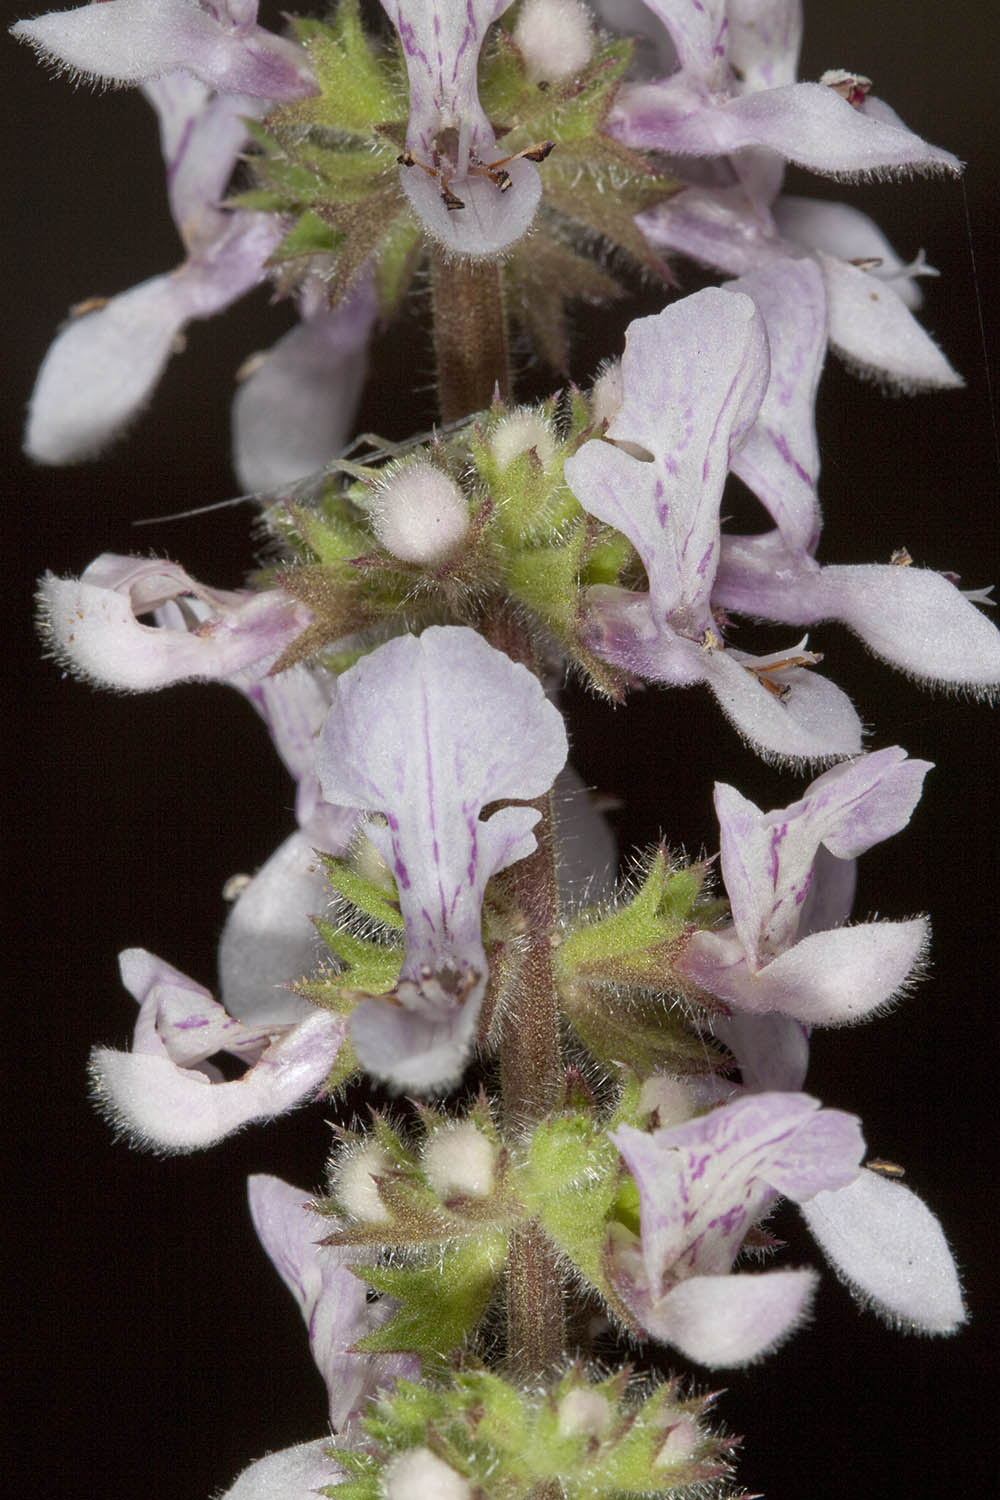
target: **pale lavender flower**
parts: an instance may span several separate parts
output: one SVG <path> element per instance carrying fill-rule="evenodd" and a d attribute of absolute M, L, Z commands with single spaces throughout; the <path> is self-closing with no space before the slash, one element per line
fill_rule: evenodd
<path fill-rule="evenodd" d="M 401 167 L 401 183 L 426 231 L 449 250 L 470 257 L 495 256 L 528 230 L 541 197 L 541 179 L 535 167 L 525 159 L 506 160 L 478 98 L 477 70 L 480 51 L 490 26 L 507 7 L 508 0 L 466 0 L 462 5 L 449 0 L 382 0 L 383 7 L 397 29 L 405 58 L 410 89 L 410 109 L 405 142 L 414 164 Z M 491 162 L 505 158 L 504 179 L 490 175 Z"/>
<path fill-rule="evenodd" d="M 256 24 L 258 0 L 104 0 L 18 22 L 10 29 L 61 70 L 108 83 L 136 84 L 184 69 L 217 93 L 285 101 L 308 96 L 317 91 L 304 51 L 295 43 L 272 34 Z"/>
<path fill-rule="evenodd" d="M 121 979 L 140 1006 L 130 1053 L 99 1047 L 91 1053 L 90 1070 L 95 1099 L 117 1128 L 137 1145 L 165 1152 L 187 1152 L 213 1144 L 249 1123 L 282 1114 L 318 1094 L 336 1059 L 347 1031 L 346 1018 L 314 1008 L 302 1019 L 291 1023 L 263 1018 L 252 1027 L 233 1018 L 202 986 L 143 949 L 129 949 L 120 956 Z M 208 1059 L 222 1052 L 247 1064 L 246 1073 L 229 1082 Z"/>
<path fill-rule="evenodd" d="M 258 1173 L 247 1180 L 250 1210 L 260 1242 L 297 1303 L 308 1330 L 311 1353 L 328 1389 L 330 1427 L 336 1435 L 355 1424 L 372 1396 L 399 1377 L 419 1378 L 420 1361 L 417 1355 L 388 1354 L 372 1355 L 352 1352 L 352 1346 L 386 1320 L 397 1305 L 389 1298 L 370 1304 L 365 1283 L 351 1271 L 350 1265 L 372 1259 L 372 1251 L 353 1246 L 335 1247 L 317 1243 L 340 1227 L 337 1222 L 311 1211 L 310 1196 L 273 1176 Z"/>
<path fill-rule="evenodd" d="M 226 680 L 250 670 L 261 677 L 312 619 L 311 612 L 278 588 L 256 592 L 213 590 L 199 583 L 176 564 L 157 559 L 104 554 L 89 565 L 79 579 L 43 576 L 38 593 L 40 630 L 52 655 L 72 673 L 94 684 L 129 691 L 147 691 L 185 680 Z M 169 624 L 144 624 L 141 619 L 156 612 Z"/>
<path fill-rule="evenodd" d="M 758 1013 L 776 1010 L 810 1024 L 834 1024 L 861 1020 L 888 1003 L 906 982 L 925 949 L 928 934 L 926 918 L 817 930 L 817 924 L 834 913 L 814 913 L 812 929 L 804 923 L 818 849 L 840 860 L 851 860 L 907 825 L 930 763 L 907 759 L 903 750 L 891 748 L 836 766 L 811 783 L 802 800 L 766 814 L 729 785 L 716 783 L 715 803 L 720 822 L 722 871 L 733 912 L 730 928 L 692 933 L 678 964 L 684 975 L 736 1010 Z"/>
<path fill-rule="evenodd" d="M 855 753 L 860 747 L 860 723 L 848 699 L 834 685 L 800 665 L 804 643 L 763 658 L 725 648 L 712 607 L 721 538 L 720 508 L 725 480 L 735 453 L 749 438 L 767 393 L 771 365 L 764 321 L 751 298 L 711 288 L 675 303 L 658 315 L 631 323 L 622 362 L 623 402 L 607 429 L 607 439 L 587 442 L 565 465 L 566 481 L 586 510 L 624 533 L 635 546 L 648 575 L 648 594 L 601 588 L 590 591 L 587 642 L 597 654 L 634 675 L 681 686 L 705 681 L 740 732 L 761 752 L 771 757 L 817 759 Z"/>
<path fill-rule="evenodd" d="M 638 1246 L 621 1236 L 611 1249 L 611 1276 L 628 1306 L 650 1335 L 675 1346 L 700 1363 L 713 1366 L 744 1364 L 764 1354 L 791 1332 L 807 1312 L 817 1279 L 812 1270 L 733 1273 L 731 1269 L 748 1233 L 782 1194 L 797 1202 L 846 1186 L 856 1178 L 864 1144 L 857 1119 L 842 1112 L 820 1108 L 819 1101 L 798 1093 L 772 1092 L 748 1095 L 692 1120 L 648 1133 L 623 1125 L 610 1134 L 638 1185 L 642 1233 Z"/>
<path fill-rule="evenodd" d="M 800 0 L 646 0 L 647 8 L 662 21 L 674 44 L 680 67 L 670 78 L 626 85 L 616 99 L 608 127 L 628 144 L 678 157 L 727 158 L 730 182 L 740 181 L 752 202 L 770 206 L 780 180 L 780 161 L 788 161 L 827 176 L 854 177 L 917 171 L 959 172 L 958 159 L 916 137 L 885 103 L 869 95 L 869 80 L 838 70 L 817 83 L 795 82 L 802 26 Z"/>
<path fill-rule="evenodd" d="M 365 831 L 395 877 L 405 927 L 406 951 L 399 982 L 393 995 L 363 998 L 352 1016 L 351 1037 L 360 1062 L 368 1071 L 404 1089 L 428 1090 L 456 1079 L 473 1044 L 489 972 L 481 934 L 483 893 L 491 876 L 534 852 L 537 809 L 507 805 L 483 819 L 482 808 L 499 800 L 536 798 L 548 790 L 566 760 L 567 744 L 562 720 L 533 675 L 465 627 L 430 627 L 420 637 L 402 636 L 384 644 L 340 677 L 316 758 L 322 793 L 331 802 L 385 815 L 386 824 L 370 823 Z"/>

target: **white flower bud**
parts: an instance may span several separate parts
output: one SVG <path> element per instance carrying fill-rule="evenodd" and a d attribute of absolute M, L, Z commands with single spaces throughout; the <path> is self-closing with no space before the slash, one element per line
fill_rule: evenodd
<path fill-rule="evenodd" d="M 623 404 L 624 394 L 621 360 L 612 360 L 603 364 L 591 390 L 590 403 L 592 417 L 595 425 L 604 422 L 611 423 Z"/>
<path fill-rule="evenodd" d="M 538 411 L 525 409 L 510 414 L 499 421 L 489 439 L 490 448 L 499 468 L 504 471 L 519 457 L 533 448 L 543 468 L 547 468 L 552 463 L 556 449 L 555 440 L 549 423 Z"/>
<path fill-rule="evenodd" d="M 611 1407 L 607 1398 L 599 1392 L 585 1389 L 576 1389 L 568 1392 L 559 1404 L 558 1417 L 558 1433 L 563 1436 L 576 1435 L 602 1437 L 607 1430 L 611 1419 Z"/>
<path fill-rule="evenodd" d="M 696 1423 L 685 1417 L 668 1430 L 666 1439 L 653 1461 L 654 1466 L 673 1466 L 690 1462 L 696 1455 L 702 1435 Z"/>
<path fill-rule="evenodd" d="M 472 1491 L 468 1481 L 425 1447 L 405 1451 L 392 1462 L 386 1472 L 383 1480 L 385 1500 L 440 1500 L 470 1500 Z"/>
<path fill-rule="evenodd" d="M 680 1080 L 664 1075 L 654 1074 L 643 1083 L 639 1097 L 639 1109 L 641 1114 L 648 1115 L 655 1113 L 657 1117 L 657 1128 L 664 1128 L 683 1123 L 692 1117 L 696 1107 L 690 1091 Z"/>
<path fill-rule="evenodd" d="M 401 560 L 421 564 L 434 564 L 442 561 L 456 549 L 465 537 L 469 523 L 468 504 L 459 486 L 437 467 L 427 462 L 417 462 L 398 469 L 380 484 L 371 501 L 372 527 L 377 537 L 388 550 Z"/>
<path fill-rule="evenodd" d="M 592 55 L 595 39 L 588 10 L 577 0 L 526 0 L 520 12 L 513 36 L 524 57 L 528 76 L 533 82 L 555 81 L 574 76 L 584 68 Z"/>
<path fill-rule="evenodd" d="M 495 1150 L 493 1142 L 470 1122 L 462 1122 L 453 1128 L 436 1131 L 425 1144 L 422 1158 L 425 1175 L 430 1186 L 442 1198 L 457 1195 L 485 1197 L 492 1191 Z"/>
<path fill-rule="evenodd" d="M 370 1223 L 386 1222 L 390 1216 L 378 1193 L 374 1177 L 386 1174 L 392 1167 L 391 1159 L 385 1149 L 375 1142 L 371 1142 L 347 1156 L 339 1163 L 334 1175 L 333 1192 L 344 1210 L 351 1218 Z"/>

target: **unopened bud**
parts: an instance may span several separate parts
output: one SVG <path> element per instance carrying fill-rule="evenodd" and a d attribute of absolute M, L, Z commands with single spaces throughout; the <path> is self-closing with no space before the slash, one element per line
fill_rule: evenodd
<path fill-rule="evenodd" d="M 530 409 L 513 412 L 500 420 L 490 436 L 489 443 L 494 458 L 501 472 L 505 470 L 521 455 L 534 449 L 544 470 L 550 465 L 555 455 L 556 446 L 551 427 L 542 414 Z"/>
<path fill-rule="evenodd" d="M 686 1418 L 676 1423 L 668 1432 L 664 1442 L 653 1461 L 654 1466 L 661 1467 L 680 1465 L 689 1463 L 697 1454 L 702 1435 L 696 1423 Z"/>
<path fill-rule="evenodd" d="M 589 13 L 577 0 L 526 0 L 520 11 L 513 35 L 524 59 L 528 76 L 533 82 L 556 81 L 573 76 L 581 71 L 590 60 L 594 45 L 594 34 Z"/>
<path fill-rule="evenodd" d="M 417 462 L 401 468 L 385 479 L 376 491 L 371 504 L 372 527 L 376 535 L 389 552 L 404 561 L 421 564 L 437 564 L 453 553 L 465 537 L 469 525 L 468 504 L 458 485 L 437 467 L 427 462 Z"/>
<path fill-rule="evenodd" d="M 664 1128 L 683 1123 L 691 1118 L 695 1112 L 695 1105 L 690 1090 L 678 1079 L 663 1074 L 654 1074 L 643 1083 L 639 1097 L 639 1110 L 642 1115 L 656 1116 L 656 1128 Z"/>
<path fill-rule="evenodd" d="M 440 1129 L 430 1137 L 423 1150 L 423 1168 L 428 1183 L 441 1198 L 458 1195 L 485 1197 L 492 1191 L 495 1150 L 493 1142 L 470 1122 L 463 1122 L 452 1128 Z"/>
<path fill-rule="evenodd" d="M 383 1147 L 375 1142 L 371 1142 L 347 1156 L 339 1163 L 334 1176 L 333 1191 L 343 1210 L 352 1218 L 363 1222 L 378 1223 L 387 1221 L 390 1216 L 379 1195 L 375 1178 L 386 1174 L 392 1167 L 391 1159 Z"/>
<path fill-rule="evenodd" d="M 576 1389 L 568 1392 L 559 1404 L 558 1417 L 558 1433 L 563 1436 L 576 1435 L 602 1437 L 607 1430 L 611 1420 L 611 1407 L 607 1398 L 599 1392 L 586 1389 Z"/>
<path fill-rule="evenodd" d="M 384 1500 L 451 1500 L 471 1500 L 471 1487 L 466 1480 L 425 1446 L 405 1451 L 391 1463 L 384 1476 Z"/>
<path fill-rule="evenodd" d="M 611 423 L 623 404 L 624 390 L 621 363 L 619 359 L 603 363 L 591 390 L 590 401 L 591 414 L 595 424 Z"/>

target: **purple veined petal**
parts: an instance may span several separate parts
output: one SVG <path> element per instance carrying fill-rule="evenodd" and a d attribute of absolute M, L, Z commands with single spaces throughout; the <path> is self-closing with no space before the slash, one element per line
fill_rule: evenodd
<path fill-rule="evenodd" d="M 218 234 L 224 215 L 219 206 L 248 135 L 246 120 L 264 112 L 267 102 L 240 95 L 215 94 L 191 74 L 179 70 L 145 84 L 142 90 L 157 114 L 171 212 L 187 251 L 194 254 Z"/>
<path fill-rule="evenodd" d="M 528 230 L 541 197 L 541 178 L 535 166 L 523 159 L 506 163 L 510 186 L 503 191 L 483 170 L 506 153 L 497 149 L 494 131 L 479 102 L 476 82 L 479 54 L 490 25 L 507 7 L 507 0 L 467 0 L 461 5 L 440 0 L 381 0 L 398 33 L 410 84 L 410 108 L 405 144 L 420 165 L 400 168 L 402 186 L 427 232 L 453 252 L 472 257 L 494 256 Z M 446 189 L 458 202 L 449 207 L 442 194 Z M 440 178 L 424 168 L 440 169 Z"/>
<path fill-rule="evenodd" d="M 729 26 L 727 39 L 730 65 L 740 78 L 742 91 L 755 92 L 793 83 L 796 79 L 803 27 L 801 0 L 728 0 L 727 11 Z"/>
<path fill-rule="evenodd" d="M 325 873 L 308 834 L 296 831 L 280 845 L 237 898 L 224 925 L 219 946 L 219 991 L 227 1013 L 250 1026 L 266 1022 L 286 1024 L 297 1022 L 313 1012 L 310 1003 L 287 988 L 293 981 L 315 972 L 326 952 L 310 916 L 323 914 L 328 904 Z M 357 814 L 345 815 L 345 841 L 342 852 Z"/>
<path fill-rule="evenodd" d="M 800 1207 L 808 1226 L 833 1267 L 863 1307 L 871 1307 L 897 1329 L 932 1334 L 952 1334 L 966 1319 L 958 1276 L 940 1224 L 920 1198 L 903 1185 L 863 1169 L 854 1182 L 839 1190 L 821 1193 Z"/>
<path fill-rule="evenodd" d="M 60 579 L 50 574 L 41 579 L 38 594 L 40 629 L 53 656 L 75 674 L 97 685 L 129 691 L 148 691 L 181 681 L 226 679 L 251 669 L 264 673 L 282 651 L 310 623 L 312 613 L 280 590 L 226 594 L 206 590 L 177 566 L 156 560 L 101 558 L 78 579 Z M 210 607 L 193 612 L 192 629 L 141 624 L 139 618 L 173 598 L 183 602 L 186 595 Z M 110 587 L 90 579 L 103 579 L 109 570 L 102 565 L 112 562 Z M 150 575 L 161 585 L 154 596 L 149 586 Z"/>
<path fill-rule="evenodd" d="M 767 214 L 751 206 L 742 187 L 712 190 L 689 186 L 672 197 L 637 216 L 636 221 L 647 240 L 656 247 L 671 250 L 734 276 L 743 276 L 768 266 L 775 257 L 791 253 L 792 247 L 779 239 Z"/>
<path fill-rule="evenodd" d="M 192 73 L 213 90 L 275 100 L 304 98 L 318 91 L 302 48 L 255 25 L 257 5 L 235 3 L 212 6 L 193 0 L 107 0 L 100 4 L 86 4 L 74 9 L 57 11 L 13 25 L 11 34 L 30 43 L 43 58 L 63 70 L 107 83 L 135 84 L 182 69 Z"/>
<path fill-rule="evenodd" d="M 853 907 L 857 881 L 856 859 L 836 857 L 822 844 L 814 857 L 812 878 L 808 892 L 801 906 L 798 929 L 800 938 L 814 932 L 830 930 L 843 926 L 849 918 Z"/>
<path fill-rule="evenodd" d="M 817 1273 L 808 1269 L 691 1277 L 679 1283 L 641 1320 L 653 1336 L 676 1347 L 689 1358 L 708 1367 L 737 1367 L 749 1364 L 775 1349 L 807 1316 L 818 1280 Z"/>
<path fill-rule="evenodd" d="M 685 976 L 734 1009 L 756 1015 L 777 1011 L 810 1026 L 854 1024 L 887 1007 L 905 988 L 922 961 L 928 945 L 928 923 L 923 917 L 901 922 L 880 921 L 809 934 L 757 970 L 751 968 L 733 937 L 705 931 L 692 934 L 680 966 Z"/>
<path fill-rule="evenodd" d="M 639 1189 L 642 1258 L 652 1298 L 656 1301 L 674 1281 L 699 1275 L 728 1273 L 749 1230 L 781 1193 L 799 1198 L 851 1182 L 865 1148 L 857 1118 L 836 1110 L 822 1110 L 819 1101 L 801 1093 L 778 1092 L 745 1095 L 707 1114 L 678 1125 L 646 1133 L 625 1125 L 610 1133 Z"/>
<path fill-rule="evenodd" d="M 769 363 L 763 321 L 751 299 L 709 288 L 629 326 L 622 364 L 624 403 L 608 427 L 607 438 L 589 441 L 565 465 L 565 479 L 585 510 L 622 531 L 634 543 L 648 573 L 653 612 L 659 622 L 696 637 L 712 626 L 709 597 L 719 555 L 719 506 L 732 451 L 744 440 L 756 417 L 767 386 Z M 612 445 L 617 441 L 635 444 L 652 455 L 647 463 Z"/>
<path fill-rule="evenodd" d="M 351 1347 L 378 1324 L 381 1314 L 367 1300 L 365 1284 L 349 1268 L 367 1257 L 356 1247 L 332 1247 L 316 1243 L 338 1226 L 310 1211 L 310 1196 L 271 1175 L 257 1174 L 248 1179 L 248 1194 L 253 1224 L 262 1245 L 298 1305 L 309 1332 L 310 1349 L 329 1391 L 331 1429 L 339 1434 L 360 1412 L 369 1398 L 401 1374 L 416 1379 L 421 1365 L 418 1356 L 374 1355 L 351 1353 Z"/>
<path fill-rule="evenodd" d="M 96 455 L 139 414 L 159 379 L 183 327 L 192 319 L 213 316 L 262 280 L 265 260 L 280 237 L 280 226 L 264 216 L 238 213 L 229 217 L 220 236 L 175 271 L 147 281 L 111 299 L 95 311 L 70 318 L 45 355 L 30 402 L 25 447 L 29 455 L 42 463 L 63 464 Z M 102 10 L 123 0 L 108 0 L 89 9 Z"/>
<path fill-rule="evenodd" d="M 776 1013 L 762 1015 L 737 1012 L 728 1017 L 712 1017 L 712 1031 L 734 1055 L 739 1065 L 742 1086 L 750 1092 L 800 1091 L 807 1075 L 809 1054 L 809 1030 L 796 1019 Z"/>
<path fill-rule="evenodd" d="M 827 285 L 831 346 L 850 367 L 903 391 L 960 388 L 964 383 L 940 349 L 912 315 L 895 285 L 858 267 L 816 251 Z"/>
<path fill-rule="evenodd" d="M 890 281 L 901 300 L 913 311 L 921 305 L 922 296 L 914 278 L 920 274 L 934 276 L 938 274 L 931 266 L 906 265 L 874 221 L 852 205 L 783 194 L 772 204 L 772 212 L 778 231 L 789 242 L 846 262 L 858 261 L 872 263 L 871 276 Z"/>
<path fill-rule="evenodd" d="M 501 800 L 539 797 L 551 786 L 566 758 L 567 744 L 561 718 L 531 674 L 465 627 L 431 627 L 420 636 L 397 637 L 362 659 L 338 680 L 334 702 L 321 737 L 316 766 L 327 801 L 385 815 L 386 825 L 370 825 L 367 833 L 394 873 L 406 934 L 406 954 L 395 994 L 361 1001 L 352 1021 L 352 1038 L 362 1065 L 402 1087 L 430 1089 L 455 1076 L 471 1044 L 488 977 L 481 933 L 481 906 L 489 877 L 534 851 L 535 808 L 504 807 L 482 820 L 482 807 Z"/>
<path fill-rule="evenodd" d="M 853 858 L 905 827 L 919 798 L 930 763 L 908 758 L 900 747 L 891 747 L 834 767 L 812 782 L 802 799 L 784 808 L 764 814 L 734 788 L 717 782 L 714 801 L 720 824 L 722 868 L 735 925 L 752 969 L 756 970 L 790 946 L 798 932 L 801 908 L 810 886 L 815 854 L 821 843 L 838 858 Z"/>
<path fill-rule="evenodd" d="M 812 553 L 818 541 L 822 523 L 816 491 L 820 466 L 815 424 L 815 400 L 827 345 L 826 298 L 822 273 L 810 259 L 782 259 L 727 285 L 726 290 L 750 295 L 764 319 L 770 354 L 770 378 L 758 416 L 741 447 L 733 453 L 731 469 L 764 502 L 790 549 Z"/>
<path fill-rule="evenodd" d="M 239 386 L 233 402 L 233 464 L 240 483 L 247 491 L 260 493 L 278 489 L 323 468 L 344 447 L 359 401 L 368 361 L 368 347 L 378 308 L 372 276 L 361 275 L 352 290 L 333 310 L 327 304 L 325 289 L 319 284 L 311 285 L 301 304 L 302 321 L 267 351 L 248 362 L 249 371 Z"/>
<path fill-rule="evenodd" d="M 326 1487 L 337 1485 L 346 1477 L 345 1471 L 328 1455 L 332 1439 L 325 1437 L 270 1454 L 250 1465 L 224 1494 L 220 1500 L 279 1500 L 313 1500 Z"/>
<path fill-rule="evenodd" d="M 644 0 L 647 9 L 657 16 L 669 34 L 681 68 L 694 73 L 707 75 L 720 70 L 726 55 L 728 38 L 727 0 Z"/>

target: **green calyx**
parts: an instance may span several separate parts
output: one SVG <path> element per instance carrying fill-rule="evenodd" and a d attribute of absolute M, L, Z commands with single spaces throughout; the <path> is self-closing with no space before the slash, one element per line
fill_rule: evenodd
<path fill-rule="evenodd" d="M 359 0 L 340 0 L 331 22 L 300 20 L 294 23 L 318 84 L 318 94 L 277 108 L 264 122 L 247 122 L 257 150 L 250 160 L 254 185 L 230 199 L 234 206 L 282 215 L 289 227 L 270 260 L 283 290 L 317 271 L 327 281 L 331 303 L 339 301 L 365 266 L 374 267 L 380 306 L 386 316 L 396 311 L 428 251 L 426 237 L 401 186 L 399 159 L 405 147 L 409 89 L 401 48 L 369 37 L 362 26 Z M 508 249 L 501 263 L 503 306 L 529 330 L 534 347 L 556 370 L 568 368 L 567 302 L 605 303 L 619 296 L 619 273 L 670 279 L 634 223 L 635 215 L 676 191 L 677 183 L 605 133 L 605 123 L 631 56 L 632 43 L 596 37 L 593 56 L 579 76 L 540 85 L 531 79 L 515 42 L 500 22 L 482 50 L 478 92 L 504 158 L 544 145 L 552 149 L 541 168 L 544 195 L 530 235 Z M 434 161 L 410 169 L 436 171 Z"/>
<path fill-rule="evenodd" d="M 398 1381 L 392 1393 L 381 1397 L 362 1425 L 365 1435 L 353 1448 L 332 1450 L 348 1478 L 329 1493 L 345 1500 L 382 1500 L 387 1475 L 402 1471 L 405 1454 L 429 1450 L 438 1461 L 466 1480 L 470 1492 L 500 1500 L 524 1500 L 553 1484 L 567 1500 L 598 1500 L 629 1496 L 669 1497 L 687 1485 L 725 1475 L 728 1443 L 711 1435 L 703 1425 L 708 1399 L 681 1400 L 675 1380 L 650 1388 L 649 1383 L 630 1382 L 626 1372 L 602 1381 L 574 1365 L 546 1389 L 526 1391 L 498 1375 L 473 1365 L 458 1370 L 436 1385 Z"/>

